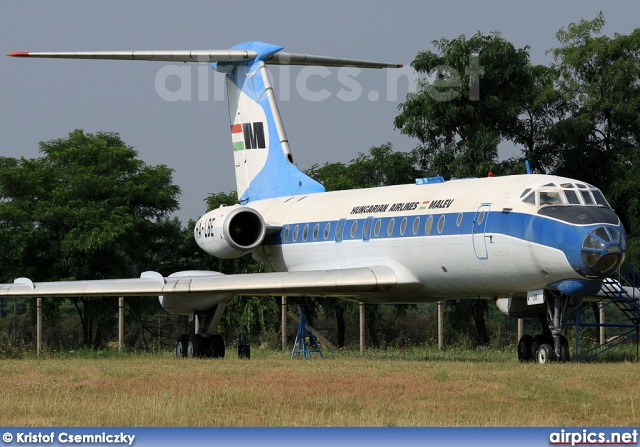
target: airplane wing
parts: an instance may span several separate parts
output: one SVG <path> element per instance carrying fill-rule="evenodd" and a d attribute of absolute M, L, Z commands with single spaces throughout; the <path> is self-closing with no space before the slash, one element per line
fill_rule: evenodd
<path fill-rule="evenodd" d="M 33 282 L 27 278 L 19 278 L 12 284 L 0 284 L 0 296 L 43 297 L 98 296 L 163 296 L 179 294 L 216 293 L 232 293 L 236 295 L 271 295 L 276 296 L 293 295 L 352 296 L 385 291 L 397 284 L 396 274 L 391 268 L 383 266 L 333 270 L 224 275 L 216 272 L 194 272 L 190 275 L 164 277 L 156 272 L 144 272 L 140 278 L 82 281 Z"/>

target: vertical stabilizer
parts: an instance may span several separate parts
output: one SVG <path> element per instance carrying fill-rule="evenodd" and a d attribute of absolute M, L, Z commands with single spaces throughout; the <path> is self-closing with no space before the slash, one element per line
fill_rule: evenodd
<path fill-rule="evenodd" d="M 240 203 L 246 203 L 250 201 L 297 194 L 306 194 L 326 191 L 323 186 L 299 170 L 293 161 L 265 64 L 264 59 L 280 51 L 283 47 L 259 42 L 248 42 L 231 48 L 234 50 L 243 49 L 255 51 L 258 55 L 253 59 L 239 63 L 227 63 L 219 62 L 212 64 L 213 68 L 226 74 L 226 79 L 237 188 Z"/>
<path fill-rule="evenodd" d="M 24 58 L 52 58 L 187 62 L 199 63 L 212 62 L 213 69 L 226 74 L 226 79 L 238 196 L 241 203 L 261 199 L 326 191 L 323 186 L 300 171 L 294 163 L 266 68 L 265 63 L 279 65 L 293 65 L 372 68 L 377 69 L 403 67 L 401 64 L 282 52 L 283 47 L 254 41 L 240 44 L 230 49 L 222 50 L 100 51 L 76 52 L 13 52 L 8 56 Z"/>

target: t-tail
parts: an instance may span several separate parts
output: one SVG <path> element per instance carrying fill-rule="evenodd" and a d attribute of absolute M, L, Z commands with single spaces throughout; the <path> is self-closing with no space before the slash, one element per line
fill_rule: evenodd
<path fill-rule="evenodd" d="M 283 47 L 258 41 L 252 41 L 237 45 L 227 50 L 80 52 L 58 52 L 54 53 L 16 52 L 8 55 L 16 57 L 35 57 L 188 62 L 210 62 L 214 69 L 225 74 L 229 106 L 230 123 L 238 197 L 241 204 L 263 199 L 293 195 L 324 192 L 325 188 L 298 169 L 294 162 L 266 67 L 266 64 L 284 65 L 349 66 L 364 68 L 399 68 L 402 64 L 397 64 L 282 52 Z"/>

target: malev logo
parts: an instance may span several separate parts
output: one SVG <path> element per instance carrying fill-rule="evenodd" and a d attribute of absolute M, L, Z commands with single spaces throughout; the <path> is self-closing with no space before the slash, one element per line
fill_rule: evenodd
<path fill-rule="evenodd" d="M 252 123 L 245 123 L 233 124 L 231 127 L 233 146 L 233 150 L 236 151 L 252 149 L 266 149 L 264 126 L 264 122 L 254 122 Z"/>

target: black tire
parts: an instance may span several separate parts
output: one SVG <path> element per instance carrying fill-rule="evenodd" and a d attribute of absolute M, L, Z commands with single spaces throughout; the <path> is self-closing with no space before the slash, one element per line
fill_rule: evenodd
<path fill-rule="evenodd" d="M 219 334 L 213 334 L 211 337 L 211 346 L 212 356 L 215 358 L 224 358 L 225 354 L 225 345 L 223 337 Z"/>
<path fill-rule="evenodd" d="M 567 338 L 563 335 L 561 335 L 560 340 L 560 350 L 559 361 L 564 363 L 570 361 L 570 355 L 569 346 Z"/>
<path fill-rule="evenodd" d="M 533 358 L 532 346 L 534 339 L 531 335 L 524 335 L 520 340 L 518 344 L 517 352 L 518 354 L 518 358 L 520 362 L 527 362 L 532 360 Z"/>
<path fill-rule="evenodd" d="M 188 358 L 202 358 L 205 354 L 205 340 L 202 336 L 195 334 L 189 335 L 187 354 Z"/>
<path fill-rule="evenodd" d="M 183 358 L 187 357 L 187 353 L 189 336 L 188 334 L 181 334 L 176 343 L 175 351 L 176 353 L 176 358 Z"/>
<path fill-rule="evenodd" d="M 552 340 L 550 343 L 547 339 L 543 334 L 539 334 L 535 336 L 534 335 L 533 339 L 531 351 L 532 360 L 537 361 L 537 354 L 540 346 L 546 343 L 547 344 L 552 344 Z"/>
<path fill-rule="evenodd" d="M 550 363 L 553 359 L 554 354 L 553 353 L 553 348 L 547 342 L 539 346 L 536 358 L 538 364 L 546 364 Z"/>

